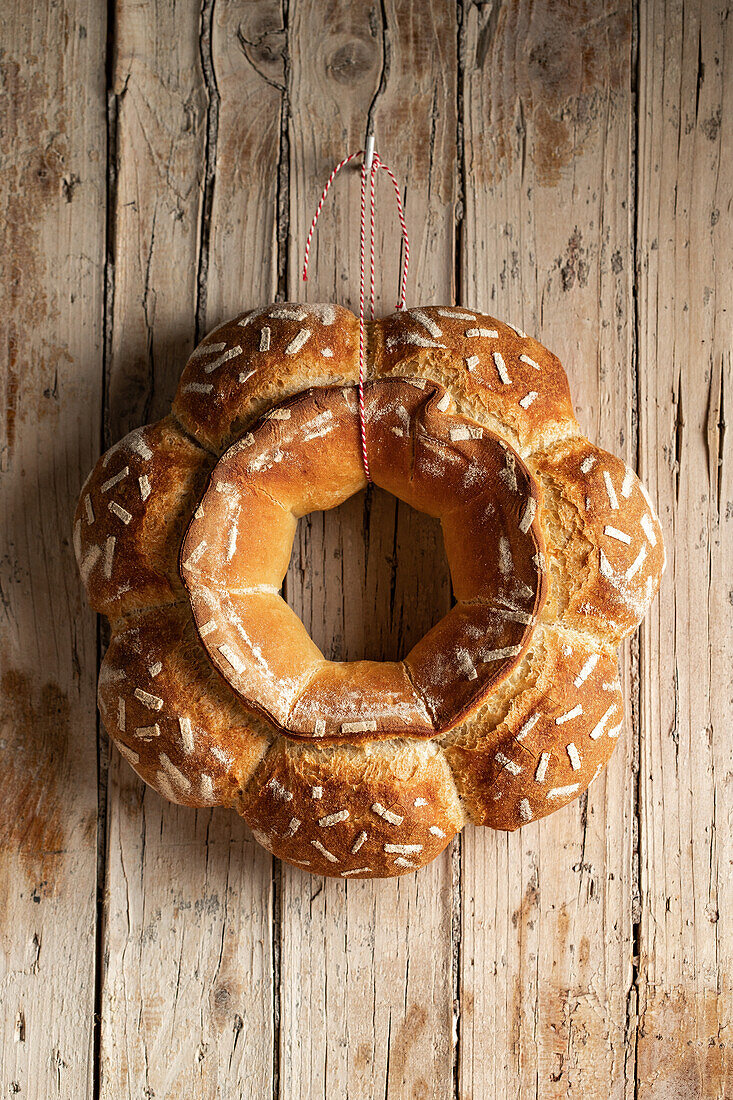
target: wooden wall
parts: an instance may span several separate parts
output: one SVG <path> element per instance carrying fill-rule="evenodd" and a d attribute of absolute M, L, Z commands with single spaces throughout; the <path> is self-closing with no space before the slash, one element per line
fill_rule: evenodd
<path fill-rule="evenodd" d="M 0 753 L 0 1088 L 22 1098 L 316 1098 L 728 1100 L 733 1096 L 733 481 L 728 423 L 733 389 L 733 19 L 724 0 L 458 0 L 179 0 L 19 1 L 0 10 Z M 367 116 L 375 123 L 379 150 L 403 183 L 412 249 L 410 302 L 463 302 L 516 322 L 561 355 L 585 432 L 638 468 L 658 503 L 668 547 L 668 571 L 648 621 L 621 654 L 629 717 L 612 764 L 583 800 L 512 835 L 472 829 L 420 874 L 386 882 L 323 881 L 273 861 L 232 814 L 175 808 L 144 787 L 108 742 L 95 714 L 95 681 L 106 635 L 84 604 L 71 552 L 71 512 L 83 478 L 104 446 L 168 409 L 183 362 L 199 338 L 227 315 L 278 297 L 356 302 L 359 174 L 341 176 L 321 220 L 307 288 L 298 277 L 302 247 L 318 193 L 333 163 L 362 143 Z M 286 592 L 319 644 L 340 657 L 396 657 L 450 605 L 449 582 L 436 526 L 378 491 L 301 523 Z M 379 311 L 393 309 L 400 251 L 391 198 L 379 194 Z"/>

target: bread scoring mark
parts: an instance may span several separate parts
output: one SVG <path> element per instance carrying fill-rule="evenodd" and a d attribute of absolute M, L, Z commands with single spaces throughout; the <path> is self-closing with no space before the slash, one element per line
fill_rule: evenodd
<path fill-rule="evenodd" d="M 508 621 L 512 621 L 526 625 L 532 625 L 535 621 L 534 616 L 527 612 L 518 609 L 498 607 L 494 605 L 493 612 L 498 617 Z"/>
<path fill-rule="evenodd" d="M 652 548 L 656 547 L 657 540 L 654 530 L 652 518 L 647 512 L 641 516 L 640 524 L 648 541 Z"/>
<path fill-rule="evenodd" d="M 479 357 L 475 355 L 465 357 L 466 366 L 469 372 L 473 371 L 479 363 Z"/>
<path fill-rule="evenodd" d="M 116 536 L 108 536 L 105 542 L 105 547 L 103 567 L 103 574 L 106 579 L 111 579 L 116 541 Z"/>
<path fill-rule="evenodd" d="M 232 359 L 237 357 L 242 354 L 242 348 L 239 344 L 230 348 L 213 361 L 204 365 L 204 372 L 208 375 Z"/>
<path fill-rule="evenodd" d="M 474 680 L 478 678 L 478 674 L 469 654 L 464 648 L 459 648 L 456 655 L 459 667 L 468 680 Z"/>
<path fill-rule="evenodd" d="M 302 321 L 306 319 L 307 313 L 305 309 L 301 307 L 295 307 L 285 306 L 271 309 L 267 315 L 271 318 L 282 319 L 287 320 Z"/>
<path fill-rule="evenodd" d="M 516 656 L 521 652 L 521 645 L 516 645 L 497 649 L 482 650 L 479 655 L 482 662 L 487 663 L 494 661 Z"/>
<path fill-rule="evenodd" d="M 535 772 L 534 778 L 537 783 L 542 783 L 545 779 L 551 755 L 549 752 L 542 752 Z"/>
<path fill-rule="evenodd" d="M 522 767 L 501 752 L 497 752 L 494 758 L 495 762 L 504 770 L 508 771 L 512 775 L 516 776 L 520 774 L 522 770 Z"/>
<path fill-rule="evenodd" d="M 608 471 L 604 470 L 603 473 L 603 478 L 610 507 L 613 510 L 618 510 L 618 500 L 615 489 Z"/>
<path fill-rule="evenodd" d="M 261 331 L 260 335 L 259 348 L 259 352 L 266 352 L 270 350 L 271 336 L 271 330 L 269 326 L 264 326 Z"/>
<path fill-rule="evenodd" d="M 208 344 L 203 343 L 198 345 L 191 354 L 189 359 L 194 361 L 200 358 L 215 354 L 222 351 L 226 348 L 226 341 Z"/>
<path fill-rule="evenodd" d="M 524 397 L 519 400 L 519 404 L 524 410 L 531 406 L 538 396 L 538 391 L 529 391 Z"/>
<path fill-rule="evenodd" d="M 516 333 L 516 335 L 522 339 L 527 339 L 527 334 L 522 330 L 509 322 L 505 322 L 506 326 Z"/>
<path fill-rule="evenodd" d="M 423 845 L 419 844 L 407 844 L 385 843 L 383 849 L 387 854 L 406 855 L 417 854 L 423 850 Z"/>
<path fill-rule="evenodd" d="M 556 717 L 554 721 L 556 725 L 561 725 L 569 721 L 571 721 L 583 713 L 582 705 L 578 704 L 570 710 Z"/>
<path fill-rule="evenodd" d="M 610 525 L 604 525 L 604 534 L 627 545 L 630 545 L 632 540 L 630 535 Z"/>
<path fill-rule="evenodd" d="M 511 380 L 506 369 L 505 362 L 501 353 L 495 351 L 491 354 L 500 379 L 503 384 L 511 384 Z"/>
<path fill-rule="evenodd" d="M 529 733 L 540 719 L 540 713 L 535 713 L 526 720 L 514 738 L 516 741 L 521 742 Z"/>
<path fill-rule="evenodd" d="M 498 339 L 498 332 L 499 331 L 480 327 L 466 329 L 464 335 L 468 339 L 477 338 L 481 338 Z"/>
<path fill-rule="evenodd" d="M 168 776 L 181 791 L 188 792 L 191 787 L 191 781 L 173 764 L 165 753 L 161 752 L 159 756 L 159 760 L 162 767 Z"/>
<path fill-rule="evenodd" d="M 377 720 L 365 720 L 361 721 L 341 723 L 341 734 L 347 734 L 358 733 L 376 731 L 377 727 Z"/>
<path fill-rule="evenodd" d="M 500 536 L 498 545 L 499 555 L 499 569 L 503 576 L 507 577 L 511 575 L 513 571 L 513 561 L 511 551 L 511 546 L 509 540 L 504 536 Z"/>
<path fill-rule="evenodd" d="M 323 793 L 323 786 L 313 786 L 311 790 L 311 798 L 315 800 L 321 800 Z"/>
<path fill-rule="evenodd" d="M 136 688 L 134 691 L 134 696 L 144 705 L 150 709 L 157 711 L 161 710 L 163 706 L 163 699 L 147 692 L 140 688 Z"/>
<path fill-rule="evenodd" d="M 92 570 L 102 555 L 101 548 L 97 545 L 93 545 L 79 564 L 79 571 L 84 583 L 87 583 Z"/>
<path fill-rule="evenodd" d="M 638 554 L 633 563 L 629 566 L 624 575 L 627 580 L 632 580 L 641 567 L 645 559 L 647 551 L 645 546 L 642 546 Z"/>
<path fill-rule="evenodd" d="M 599 660 L 599 654 L 596 653 L 591 655 L 584 664 L 574 681 L 574 686 L 579 689 L 595 668 Z"/>
<path fill-rule="evenodd" d="M 157 722 L 149 726 L 145 726 L 136 728 L 135 733 L 139 740 L 147 741 L 160 736 L 160 728 Z"/>
<path fill-rule="evenodd" d="M 526 502 L 519 523 L 519 529 L 522 534 L 527 533 L 533 521 L 537 507 L 537 502 L 533 497 L 529 497 Z"/>
<path fill-rule="evenodd" d="M 441 413 L 445 413 L 449 407 L 450 403 L 450 395 L 446 392 L 440 399 L 437 403 L 436 407 Z"/>
<path fill-rule="evenodd" d="M 539 371 L 541 369 L 539 364 L 533 359 L 524 353 L 519 355 L 519 361 L 534 368 L 534 369 Z"/>
<path fill-rule="evenodd" d="M 328 860 L 333 863 L 339 863 L 340 861 L 337 857 L 323 846 L 319 840 L 311 840 L 311 845 L 315 848 Z"/>
<path fill-rule="evenodd" d="M 367 833 L 362 830 L 358 835 L 351 848 L 351 853 L 356 854 L 367 840 Z"/>
<path fill-rule="evenodd" d="M 119 695 L 118 700 L 118 709 L 117 724 L 120 732 L 125 732 L 126 715 L 125 698 Z"/>
<path fill-rule="evenodd" d="M 146 461 L 152 458 L 153 452 L 144 441 L 142 433 L 144 429 L 137 429 L 127 437 L 127 444 L 132 451 L 138 454 L 139 457 Z"/>
<path fill-rule="evenodd" d="M 108 504 L 108 509 L 127 526 L 132 521 L 132 514 L 117 502 L 111 500 Z"/>
<path fill-rule="evenodd" d="M 245 664 L 241 656 L 233 647 L 225 642 L 217 647 L 219 651 L 226 661 L 235 672 L 240 675 L 245 671 Z"/>
<path fill-rule="evenodd" d="M 142 502 L 146 502 L 151 493 L 151 488 L 149 479 L 147 475 L 144 474 L 139 476 L 138 480 L 141 499 Z"/>
<path fill-rule="evenodd" d="M 477 425 L 463 425 L 449 430 L 449 437 L 452 442 L 463 441 L 474 439 L 482 439 L 483 435 L 483 428 Z"/>
<path fill-rule="evenodd" d="M 588 474 L 595 464 L 597 460 L 596 456 L 591 454 L 584 458 L 580 464 L 580 469 L 583 474 Z"/>
<path fill-rule="evenodd" d="M 571 766 L 573 770 L 580 770 L 581 766 L 581 757 L 575 744 L 571 742 L 566 745 L 566 751 L 570 760 Z"/>
<path fill-rule="evenodd" d="M 135 751 L 117 740 L 116 744 L 118 749 L 125 759 L 126 758 L 132 765 L 139 763 L 139 754 Z"/>
<path fill-rule="evenodd" d="M 401 815 L 395 813 L 385 808 L 382 804 L 375 802 L 371 807 L 372 812 L 379 816 L 390 824 L 396 826 L 401 825 L 404 819 Z"/>
<path fill-rule="evenodd" d="M 150 665 L 148 668 L 149 675 L 154 678 L 161 672 L 162 668 L 162 662 L 159 660 Z"/>
<path fill-rule="evenodd" d="M 524 822 L 531 821 L 533 816 L 530 804 L 528 798 L 522 798 L 519 803 L 519 817 Z"/>
<path fill-rule="evenodd" d="M 553 800 L 570 796 L 578 790 L 580 785 L 579 783 L 577 783 L 566 786 L 554 788 L 548 791 L 546 795 L 546 800 Z"/>
<path fill-rule="evenodd" d="M 100 492 L 105 493 L 126 478 L 129 474 L 129 467 L 127 465 L 115 475 L 104 482 L 100 487 Z"/>
<path fill-rule="evenodd" d="M 451 319 L 460 320 L 465 320 L 470 321 L 475 320 L 476 314 L 471 312 L 441 308 L 437 308 L 438 315 Z"/>
<path fill-rule="evenodd" d="M 192 725 L 191 721 L 189 717 L 182 716 L 178 718 L 179 729 L 183 746 L 184 752 L 189 755 L 193 753 L 195 748 Z"/>
<path fill-rule="evenodd" d="M 287 789 L 273 776 L 266 785 L 266 789 L 272 790 L 273 796 L 282 801 L 291 801 L 293 798 L 293 793 Z"/>
<path fill-rule="evenodd" d="M 217 629 L 217 624 L 212 618 L 198 628 L 199 634 L 202 638 L 207 636 Z"/>
<path fill-rule="evenodd" d="M 387 339 L 386 344 L 388 350 L 392 349 L 396 346 L 407 344 L 425 348 L 433 348 L 446 350 L 445 345 L 432 340 L 415 333 L 404 333 L 398 336 L 391 336 Z"/>
<path fill-rule="evenodd" d="M 436 825 L 429 826 L 429 831 L 432 835 L 442 839 L 446 838 L 446 833 Z"/>
<path fill-rule="evenodd" d="M 309 339 L 311 335 L 311 330 L 307 328 L 302 328 L 285 348 L 285 354 L 289 356 L 295 355 L 302 349 Z"/>
<path fill-rule="evenodd" d="M 292 414 L 290 408 L 275 408 L 268 413 L 266 419 L 273 420 L 286 421 L 291 419 Z"/>
<path fill-rule="evenodd" d="M 183 564 L 185 569 L 192 569 L 200 560 L 207 548 L 207 541 L 203 538 L 192 551 L 187 560 Z"/>
<path fill-rule="evenodd" d="M 231 523 L 231 524 L 227 534 L 226 547 L 226 560 L 231 561 L 236 551 L 238 528 L 236 520 Z"/>
<path fill-rule="evenodd" d="M 335 825 L 349 819 L 350 813 L 348 809 L 342 809 L 319 819 L 318 824 L 320 827 L 327 828 Z"/>
<path fill-rule="evenodd" d="M 621 487 L 621 493 L 622 497 L 627 498 L 629 497 L 632 491 L 635 479 L 635 474 L 627 465 Z"/>
<path fill-rule="evenodd" d="M 212 383 L 199 383 L 193 382 L 186 384 L 183 388 L 183 392 L 187 392 L 203 394 L 210 394 L 214 388 Z"/>

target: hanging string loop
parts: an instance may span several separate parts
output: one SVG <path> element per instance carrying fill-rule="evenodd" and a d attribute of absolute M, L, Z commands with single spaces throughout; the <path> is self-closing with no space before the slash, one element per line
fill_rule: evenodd
<path fill-rule="evenodd" d="M 340 171 L 357 158 L 362 158 L 361 177 L 359 324 L 359 370 L 358 391 L 360 438 L 363 464 L 367 481 L 371 481 L 367 451 L 364 403 L 365 352 L 365 292 L 366 270 L 367 196 L 369 203 L 369 298 L 370 318 L 374 320 L 375 292 L 375 184 L 377 172 L 381 170 L 386 171 L 394 186 L 403 244 L 403 251 L 397 310 L 405 309 L 407 276 L 409 265 L 409 242 L 400 187 L 391 169 L 383 163 L 374 148 L 374 138 L 371 134 L 367 139 L 366 148 L 350 154 L 336 165 L 329 176 L 319 199 L 306 241 L 302 274 L 303 281 L 307 281 L 311 245 L 321 211 L 333 182 Z"/>

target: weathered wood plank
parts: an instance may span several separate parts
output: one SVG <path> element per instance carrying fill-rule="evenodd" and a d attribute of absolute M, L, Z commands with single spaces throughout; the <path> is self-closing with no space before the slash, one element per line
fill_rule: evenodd
<path fill-rule="evenodd" d="M 93 616 L 84 610 L 72 549 L 72 516 L 79 487 L 98 452 L 101 412 L 102 303 L 104 282 L 105 118 L 105 17 L 100 5 L 79 0 L 62 0 L 50 19 L 46 5 L 25 2 L 4 7 L 0 13 L 0 114 L 4 147 L 0 169 L 0 293 L 3 305 L 3 336 L 0 346 L 0 606 L 2 614 L 0 668 L 0 740 L 3 762 L 0 832 L 0 1078 L 4 1094 L 32 1098 L 90 1096 L 93 1074 L 97 798 L 95 710 L 96 629 Z"/>
<path fill-rule="evenodd" d="M 452 1095 L 451 861 L 449 853 L 417 875 L 390 882 L 344 883 L 314 879 L 289 867 L 282 868 L 281 1094 L 289 1098 L 330 1096 L 447 1097 Z M 363 144 L 367 106 L 374 100 L 378 148 L 405 186 L 413 259 L 409 301 L 452 301 L 456 142 L 456 15 L 446 4 L 387 3 L 380 14 L 344 1 L 323 4 L 300 0 L 290 5 L 291 123 L 289 295 L 299 297 L 301 252 L 319 190 L 334 163 Z M 434 526 L 377 491 L 302 524 L 288 583 L 288 597 L 319 644 L 335 657 L 400 656 L 448 606 L 449 589 L 440 536 Z M 358 171 L 341 176 L 321 218 L 307 286 L 307 299 L 355 304 L 358 294 Z M 393 201 L 386 182 L 380 180 L 378 216 L 379 312 L 392 312 L 396 298 L 399 245 Z M 387 593 L 394 573 L 396 590 L 392 601 Z"/>
<path fill-rule="evenodd" d="M 668 568 L 660 599 L 644 629 L 641 671 L 643 735 L 640 776 L 642 897 L 639 973 L 638 1097 L 642 1100 L 672 1096 L 719 1098 L 733 1095 L 733 1059 L 729 1037 L 733 1020 L 733 774 L 732 631 L 733 490 L 729 424 L 733 389 L 730 306 L 733 288 L 733 240 L 729 215 L 733 196 L 733 44 L 728 4 L 655 2 L 642 6 L 639 45 L 639 289 L 640 455 L 643 472 L 659 505 L 668 545 Z"/>
<path fill-rule="evenodd" d="M 464 302 L 513 321 L 551 347 L 567 366 L 580 423 L 590 437 L 634 462 L 632 411 L 634 405 L 630 145 L 632 129 L 630 4 L 509 3 L 497 5 L 465 5 L 463 34 L 465 166 L 465 216 L 462 232 L 462 297 Z M 609 768 L 583 800 L 511 836 L 467 829 L 463 844 L 459 1096 L 464 1097 L 625 1096 L 625 1067 L 633 1093 L 633 1053 L 626 1059 L 627 1000 L 632 978 L 633 728 L 628 710 L 625 733 Z M 623 653 L 626 698 L 632 692 L 627 651 Z"/>
<path fill-rule="evenodd" d="M 242 240 L 242 209 L 252 225 L 272 223 L 273 193 L 247 166 L 252 150 L 237 151 L 235 136 L 254 130 L 255 96 L 264 81 L 252 78 L 237 41 L 237 16 L 245 5 L 218 6 L 211 26 L 212 6 L 159 4 L 143 6 L 119 0 L 114 79 L 117 110 L 117 189 L 114 213 L 115 277 L 109 411 L 111 437 L 167 412 L 182 366 L 196 339 L 196 316 L 210 328 L 208 305 L 235 313 L 254 289 L 243 277 L 244 265 L 264 275 L 264 295 L 271 294 L 273 263 L 271 237 L 256 230 Z M 102 1052 L 102 1096 L 155 1096 L 267 1095 L 272 1089 L 273 1039 L 271 928 L 271 859 L 252 842 L 242 822 L 229 812 L 195 812 L 171 806 L 141 784 L 113 752 L 109 790 L 109 824 Z M 215 192 L 216 224 L 204 208 L 204 181 Z"/>

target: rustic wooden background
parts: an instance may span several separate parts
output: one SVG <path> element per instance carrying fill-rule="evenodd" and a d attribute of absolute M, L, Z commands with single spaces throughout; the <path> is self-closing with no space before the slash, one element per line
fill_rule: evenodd
<path fill-rule="evenodd" d="M 1 1095 L 23 1098 L 370 1098 L 678 1100 L 733 1097 L 733 467 L 729 444 L 733 259 L 733 16 L 725 0 L 369 0 L 110 0 L 15 0 L 0 9 L 0 464 L 1 780 L 0 789 Z M 629 718 L 611 767 L 580 802 L 511 836 L 469 828 L 444 856 L 418 875 L 387 882 L 320 881 L 273 861 L 232 813 L 179 810 L 144 788 L 108 742 L 95 714 L 95 681 L 106 635 L 83 601 L 71 550 L 71 510 L 83 479 L 101 449 L 138 424 L 166 413 L 188 351 L 218 321 L 254 304 L 302 295 L 298 264 L 313 205 L 332 163 L 361 144 L 369 112 L 382 154 L 403 181 L 413 249 L 411 302 L 462 302 L 514 320 L 558 352 L 568 368 L 581 422 L 588 434 L 636 466 L 658 500 L 670 558 L 660 597 L 638 636 L 621 651 Z M 318 642 L 342 656 L 394 656 L 448 606 L 449 587 L 435 526 L 378 493 L 302 523 L 287 590 Z M 359 181 L 342 177 L 321 222 L 308 298 L 354 304 Z M 391 197 L 383 190 L 379 213 L 380 309 L 393 309 L 399 251 Z"/>

